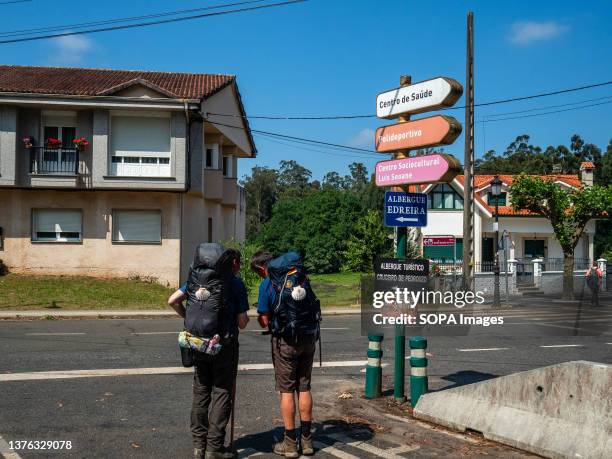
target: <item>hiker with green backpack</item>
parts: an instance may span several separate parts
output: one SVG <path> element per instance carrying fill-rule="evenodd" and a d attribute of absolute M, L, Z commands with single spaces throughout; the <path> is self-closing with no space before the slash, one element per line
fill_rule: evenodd
<path fill-rule="evenodd" d="M 254 254 L 251 260 L 251 269 L 263 279 L 260 285 L 257 310 L 259 323 L 262 328 L 268 329 L 271 335 L 272 360 L 274 368 L 276 388 L 280 395 L 280 409 L 284 425 L 284 439 L 273 446 L 274 453 L 290 458 L 297 458 L 300 454 L 307 455 L 314 454 L 311 432 L 313 402 L 311 392 L 311 376 L 316 344 L 320 337 L 319 323 L 321 318 L 320 303 L 312 289 L 300 256 L 295 252 L 290 252 L 274 258 L 270 252 L 261 251 Z M 299 442 L 295 423 L 296 398 L 301 427 Z"/>
<path fill-rule="evenodd" d="M 233 435 L 230 435 L 230 448 L 225 447 L 226 428 L 234 407 L 238 357 L 238 330 L 246 328 L 248 321 L 248 303 L 246 289 L 242 281 L 237 275 L 240 269 L 240 252 L 234 249 L 226 249 L 218 243 L 203 243 L 198 246 L 186 282 L 169 298 L 168 303 L 184 320 L 184 328 L 178 338 L 183 366 L 194 367 L 193 398 L 191 417 L 191 427 L 195 459 L 229 459 L 236 456 L 232 448 Z"/>
<path fill-rule="evenodd" d="M 591 300 L 591 305 L 595 307 L 599 307 L 599 292 L 601 285 L 601 281 L 603 274 L 601 270 L 598 266 L 597 261 L 593 261 L 592 265 L 585 274 L 585 277 L 587 285 L 591 291 L 592 295 Z"/>

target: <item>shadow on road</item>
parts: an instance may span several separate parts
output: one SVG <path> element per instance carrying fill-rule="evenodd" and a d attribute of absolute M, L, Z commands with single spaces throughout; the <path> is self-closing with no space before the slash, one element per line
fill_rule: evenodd
<path fill-rule="evenodd" d="M 465 385 L 479 382 L 495 378 L 499 376 L 495 374 L 479 372 L 478 371 L 466 370 L 447 375 L 441 378 L 442 379 L 454 383 L 453 385 L 445 387 L 441 390 L 449 389 Z"/>
<path fill-rule="evenodd" d="M 313 438 L 320 441 L 324 436 L 324 443 L 329 446 L 343 442 L 336 438 L 327 436 L 332 435 L 342 434 L 356 440 L 367 441 L 373 438 L 375 434 L 374 430 L 370 424 L 360 419 L 354 419 L 349 416 L 345 419 L 333 419 L 327 420 L 313 424 Z M 245 449 L 251 449 L 261 453 L 272 453 L 274 443 L 282 440 L 284 432 L 283 427 L 276 427 L 269 430 L 253 434 L 246 435 L 234 441 L 234 449 L 239 451 Z"/>

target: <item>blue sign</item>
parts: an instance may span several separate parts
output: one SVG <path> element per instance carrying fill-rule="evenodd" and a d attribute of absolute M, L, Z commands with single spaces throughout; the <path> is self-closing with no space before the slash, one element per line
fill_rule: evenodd
<path fill-rule="evenodd" d="M 386 191 L 385 196 L 384 214 L 385 216 L 385 225 L 391 227 L 420 227 L 427 226 L 427 195 L 423 193 L 413 193 Z"/>

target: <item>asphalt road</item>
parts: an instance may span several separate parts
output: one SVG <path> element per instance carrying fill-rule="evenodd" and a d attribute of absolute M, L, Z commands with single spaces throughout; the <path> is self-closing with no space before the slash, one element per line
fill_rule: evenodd
<path fill-rule="evenodd" d="M 176 338 L 182 324 L 179 319 L 131 320 L 0 321 L 0 451 L 7 457 L 6 442 L 21 440 L 71 440 L 73 449 L 58 451 L 15 451 L 21 457 L 191 457 L 188 423 L 190 404 L 191 373 L 181 370 Z M 570 360 L 588 360 L 612 364 L 612 304 L 600 309 L 583 308 L 577 316 L 576 304 L 525 301 L 524 307 L 495 313 L 505 317 L 505 325 L 497 327 L 472 327 L 466 336 L 428 336 L 430 386 L 434 389 L 467 383 Z M 270 454 L 270 445 L 274 437 L 280 438 L 281 430 L 270 364 L 270 338 L 261 335 L 252 320 L 247 330 L 241 333 L 237 412 L 237 448 L 242 450 L 242 456 Z M 314 395 L 335 398 L 344 381 L 361 387 L 367 340 L 360 333 L 360 316 L 327 316 L 323 323 L 323 359 L 327 366 L 314 369 Z M 383 443 L 360 448 L 337 441 L 322 443 L 320 457 L 384 457 L 384 450 L 403 445 Z M 390 335 L 383 341 L 386 385 L 392 379 L 393 340 Z M 317 420 L 333 424 L 334 414 L 330 411 L 316 411 Z M 396 451 L 400 457 L 416 454 L 402 449 Z M 83 378 L 82 370 L 92 370 Z"/>

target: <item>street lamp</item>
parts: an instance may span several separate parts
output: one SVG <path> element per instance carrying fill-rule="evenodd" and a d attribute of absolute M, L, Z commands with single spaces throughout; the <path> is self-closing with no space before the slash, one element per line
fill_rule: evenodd
<path fill-rule="evenodd" d="M 499 200 L 502 190 L 502 182 L 496 174 L 491 182 L 491 193 L 495 200 L 495 220 L 494 224 L 495 238 L 494 248 L 495 252 L 494 259 L 494 291 L 493 306 L 500 306 L 500 276 L 499 253 Z"/>

